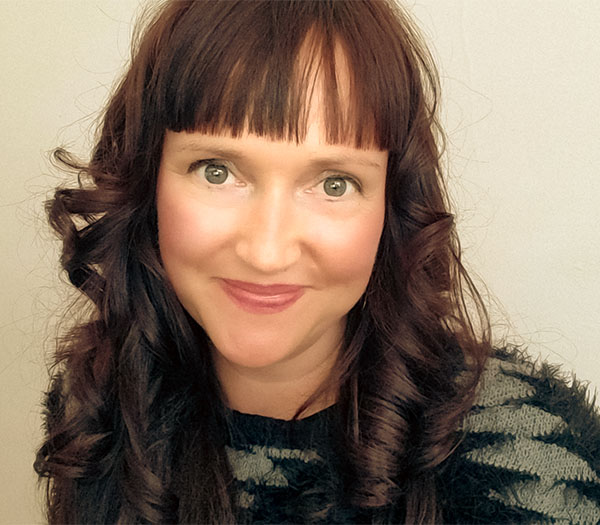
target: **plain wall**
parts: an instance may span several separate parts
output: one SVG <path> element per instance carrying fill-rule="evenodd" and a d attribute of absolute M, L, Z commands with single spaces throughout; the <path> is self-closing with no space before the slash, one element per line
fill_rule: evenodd
<path fill-rule="evenodd" d="M 600 366 L 596 353 L 600 336 L 600 97 L 600 38 L 600 4 L 594 0 L 494 0 L 415 0 L 407 3 L 422 25 L 440 65 L 443 85 L 443 114 L 448 133 L 447 162 L 450 188 L 456 204 L 466 263 L 489 288 L 498 336 L 527 344 L 534 355 L 540 353 L 600 387 Z M 139 2 L 132 0 L 73 1 L 5 0 L 1 1 L 0 48 L 2 139 L 0 143 L 2 162 L 0 204 L 1 235 L 0 408 L 0 523 L 43 523 L 31 465 L 41 436 L 40 399 L 47 382 L 44 353 L 52 350 L 57 320 L 68 293 L 58 278 L 57 247 L 44 222 L 42 203 L 62 177 L 48 167 L 48 151 L 62 143 L 83 154 L 89 147 L 93 121 L 127 55 L 131 24 Z"/>

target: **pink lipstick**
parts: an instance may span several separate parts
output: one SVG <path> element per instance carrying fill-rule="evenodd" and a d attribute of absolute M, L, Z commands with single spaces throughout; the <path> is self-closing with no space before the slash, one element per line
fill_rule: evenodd
<path fill-rule="evenodd" d="M 280 312 L 292 306 L 304 293 L 304 287 L 296 285 L 278 284 L 264 285 L 228 279 L 220 279 L 219 282 L 226 293 L 232 300 L 236 304 L 241 308 L 251 313 L 266 314 Z"/>

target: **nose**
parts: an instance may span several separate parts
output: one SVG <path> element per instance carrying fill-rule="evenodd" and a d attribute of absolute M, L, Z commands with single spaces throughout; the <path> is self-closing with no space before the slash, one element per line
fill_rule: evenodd
<path fill-rule="evenodd" d="M 240 225 L 240 233 L 236 245 L 236 253 L 245 263 L 262 273 L 269 274 L 279 273 L 291 267 L 301 257 L 301 234 L 302 225 L 292 201 L 281 191 L 275 190 L 261 196 L 255 196 L 249 205 L 246 213 L 241 216 L 244 224 Z"/>

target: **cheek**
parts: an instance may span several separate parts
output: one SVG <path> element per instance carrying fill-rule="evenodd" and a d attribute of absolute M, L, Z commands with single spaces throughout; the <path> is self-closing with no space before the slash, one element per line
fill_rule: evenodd
<path fill-rule="evenodd" d="M 329 280 L 349 284 L 353 281 L 362 286 L 366 286 L 372 271 L 376 256 L 383 227 L 384 215 L 383 206 L 369 213 L 360 214 L 350 220 L 339 223 L 322 223 L 318 231 L 316 240 L 321 248 L 321 259 L 327 262 Z"/>
<path fill-rule="evenodd" d="M 186 197 L 185 191 L 175 191 L 168 187 L 160 187 L 157 196 L 157 208 L 159 243 L 161 257 L 169 276 L 173 280 L 175 271 L 183 266 L 197 265 L 204 258 L 209 258 L 214 251 L 225 242 L 227 236 L 228 224 L 232 220 L 231 215 L 218 210 L 212 209 L 199 205 L 196 198 Z"/>

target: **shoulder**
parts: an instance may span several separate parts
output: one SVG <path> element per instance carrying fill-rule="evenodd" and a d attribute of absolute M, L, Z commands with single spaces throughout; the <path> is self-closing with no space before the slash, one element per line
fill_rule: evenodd
<path fill-rule="evenodd" d="M 558 367 L 543 362 L 536 365 L 521 351 L 513 348 L 498 351 L 489 361 L 481 380 L 480 391 L 475 405 L 461 426 L 464 438 L 453 457 L 449 460 L 443 475 L 442 491 L 447 519 L 458 521 L 495 522 L 546 522 L 593 524 L 600 523 L 600 415 L 585 385 L 565 377 Z"/>

